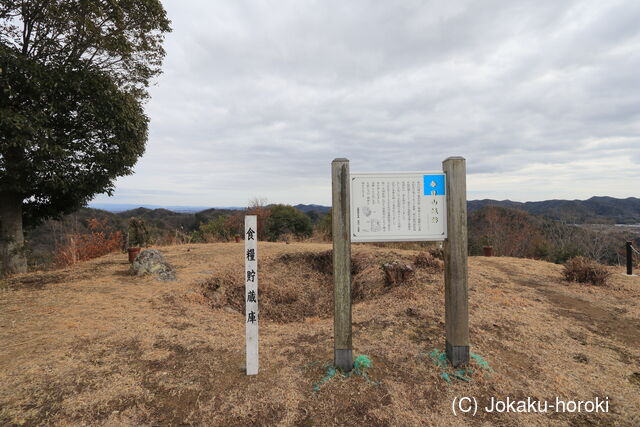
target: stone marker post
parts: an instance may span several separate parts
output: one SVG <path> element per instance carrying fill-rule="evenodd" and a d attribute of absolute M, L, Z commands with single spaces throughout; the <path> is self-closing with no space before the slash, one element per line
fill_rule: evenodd
<path fill-rule="evenodd" d="M 450 157 L 443 161 L 443 170 L 446 174 L 447 214 L 447 238 L 444 245 L 445 271 L 445 312 L 446 334 L 446 354 L 454 367 L 468 363 L 469 359 L 468 291 L 467 250 L 466 162 L 463 157 Z"/>
<path fill-rule="evenodd" d="M 334 365 L 346 372 L 350 372 L 353 366 L 352 343 L 352 335 L 351 278 L 351 248 L 350 225 L 350 185 L 349 160 L 344 158 L 338 158 L 332 161 L 332 229 L 333 251 L 334 301 Z"/>
<path fill-rule="evenodd" d="M 259 366 L 259 354 L 258 350 L 259 338 L 258 280 L 257 249 L 257 215 L 247 215 L 245 218 L 245 249 L 244 253 L 245 265 L 245 294 L 246 356 L 246 375 L 254 375 L 258 374 Z"/>

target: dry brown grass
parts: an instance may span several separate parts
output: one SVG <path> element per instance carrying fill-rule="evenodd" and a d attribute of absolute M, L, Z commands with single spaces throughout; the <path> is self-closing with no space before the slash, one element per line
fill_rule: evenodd
<path fill-rule="evenodd" d="M 414 263 L 416 267 L 420 268 L 424 268 L 432 271 L 433 272 L 440 272 L 444 270 L 444 263 L 441 258 L 438 258 L 437 255 L 434 255 L 430 252 L 420 252 L 415 258 Z"/>
<path fill-rule="evenodd" d="M 386 288 L 381 264 L 395 262 L 414 264 L 419 251 L 355 245 L 354 250 L 354 281 L 353 338 L 355 354 L 368 354 L 374 365 L 369 374 L 375 385 L 360 377 L 331 379 L 316 392 L 312 389 L 325 374 L 324 366 L 332 357 L 332 287 L 327 243 L 260 243 L 261 371 L 256 378 L 244 375 L 244 319 L 242 314 L 243 244 L 228 243 L 178 246 L 161 248 L 177 272 L 177 282 L 159 282 L 150 277 L 129 277 L 126 255 L 110 255 L 63 270 L 12 277 L 0 293 L 0 425 L 248 425 L 578 425 L 597 424 L 640 425 L 640 283 L 637 277 L 626 277 L 617 269 L 606 287 L 589 287 L 561 280 L 562 266 L 537 261 L 511 258 L 470 258 L 470 315 L 472 351 L 483 356 L 496 372 L 489 376 L 475 375 L 472 383 L 445 383 L 439 376 L 441 371 L 429 360 L 428 352 L 444 346 L 443 272 L 418 267 L 411 283 Z M 587 399 L 609 396 L 612 410 L 611 414 L 479 414 L 475 417 L 456 417 L 450 412 L 453 397 L 476 396 L 485 405 L 490 397 Z"/>
<path fill-rule="evenodd" d="M 597 286 L 602 286 L 607 284 L 607 281 L 611 274 L 607 267 L 585 257 L 578 256 L 570 259 L 564 264 L 563 275 L 565 280 L 582 283 L 590 283 Z"/>

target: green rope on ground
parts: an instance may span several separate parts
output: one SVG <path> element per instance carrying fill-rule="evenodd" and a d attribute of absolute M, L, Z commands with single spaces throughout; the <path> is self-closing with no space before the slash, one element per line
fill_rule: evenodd
<path fill-rule="evenodd" d="M 381 383 L 370 379 L 366 371 L 368 369 L 373 367 L 373 363 L 369 357 L 365 355 L 361 355 L 355 358 L 353 368 L 349 373 L 345 373 L 338 369 L 337 369 L 330 363 L 325 364 L 325 376 L 317 383 L 313 385 L 313 389 L 315 392 L 319 391 L 323 384 L 330 380 L 334 377 L 339 374 L 344 378 L 348 378 L 354 375 L 363 377 L 369 384 L 378 385 Z"/>
<path fill-rule="evenodd" d="M 493 372 L 495 371 L 490 367 L 488 363 L 483 357 L 472 352 L 470 352 L 470 357 L 481 367 L 479 368 Z"/>
<path fill-rule="evenodd" d="M 371 360 L 365 355 L 361 355 L 357 357 L 356 357 L 354 361 L 354 366 L 353 370 L 356 374 L 357 375 L 361 375 L 363 374 L 365 369 L 374 367 L 373 366 L 373 364 Z"/>
<path fill-rule="evenodd" d="M 445 352 L 438 349 L 435 349 L 428 354 L 430 358 L 436 367 L 440 368 L 442 371 L 439 375 L 442 379 L 449 383 L 453 382 L 454 379 L 466 382 L 472 381 L 472 376 L 476 371 L 470 366 L 460 369 L 454 370 L 450 364 Z M 494 372 L 485 359 L 480 356 L 470 351 L 471 362 L 478 367 L 480 371 L 485 371 Z"/>
<path fill-rule="evenodd" d="M 440 350 L 436 349 L 433 350 L 433 351 L 429 353 L 429 355 L 435 365 L 441 368 L 445 368 L 449 366 L 449 363 L 445 352 L 441 352 Z"/>
<path fill-rule="evenodd" d="M 461 370 L 456 370 L 454 373 L 454 377 L 458 379 L 466 382 L 470 382 L 472 379 L 466 375 L 470 375 L 474 372 L 473 371 L 472 369 L 463 369 Z"/>
<path fill-rule="evenodd" d="M 380 383 L 370 379 L 366 371 L 368 369 L 373 367 L 373 363 L 368 356 L 364 355 L 359 355 L 354 361 L 354 367 L 352 371 L 347 374 L 347 376 L 354 374 L 362 377 L 369 383 L 375 385 L 379 385 Z"/>
<path fill-rule="evenodd" d="M 330 366 L 326 366 L 326 374 L 317 384 L 313 385 L 313 390 L 317 392 L 318 391 L 319 391 L 322 385 L 323 384 L 328 381 L 332 379 L 337 373 L 337 372 L 336 368 L 332 365 L 328 365 Z"/>

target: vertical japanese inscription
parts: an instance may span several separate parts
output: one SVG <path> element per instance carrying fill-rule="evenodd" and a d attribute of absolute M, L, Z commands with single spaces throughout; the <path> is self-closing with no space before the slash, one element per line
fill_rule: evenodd
<path fill-rule="evenodd" d="M 244 255 L 245 261 L 245 306 L 246 342 L 246 371 L 247 375 L 254 375 L 258 374 L 259 364 L 258 343 L 259 339 L 258 333 L 259 323 L 258 297 L 257 233 L 257 216 L 248 214 L 245 218 L 245 235 L 244 233 L 245 245 Z"/>

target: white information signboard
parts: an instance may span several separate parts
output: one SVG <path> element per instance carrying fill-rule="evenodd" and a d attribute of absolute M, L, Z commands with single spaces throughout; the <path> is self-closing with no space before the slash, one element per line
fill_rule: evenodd
<path fill-rule="evenodd" d="M 354 173 L 350 174 L 351 222 L 351 242 L 426 241 L 441 241 L 447 238 L 446 215 L 446 175 L 442 172 L 409 172 L 393 173 Z"/>

